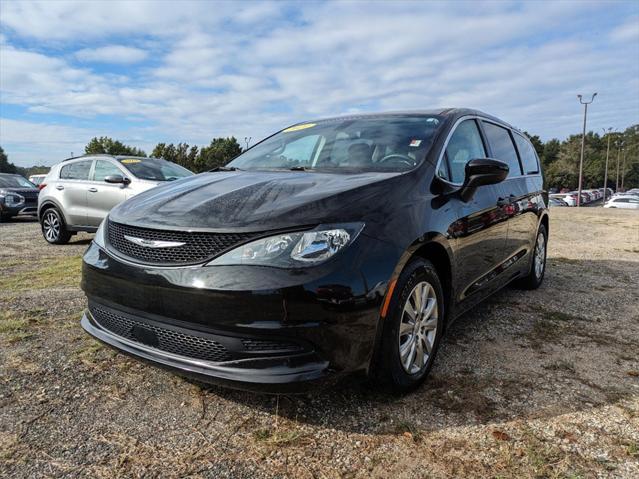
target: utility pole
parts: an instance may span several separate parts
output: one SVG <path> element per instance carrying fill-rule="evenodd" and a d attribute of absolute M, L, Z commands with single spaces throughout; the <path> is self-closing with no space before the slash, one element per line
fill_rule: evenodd
<path fill-rule="evenodd" d="M 587 111 L 588 105 L 592 103 L 597 94 L 596 91 L 592 96 L 590 101 L 584 101 L 581 94 L 577 95 L 580 103 L 584 105 L 584 114 L 583 129 L 580 160 L 578 188 L 577 207 L 580 207 L 582 190 L 583 165 L 584 157 L 585 139 L 586 129 Z"/>
<path fill-rule="evenodd" d="M 606 161 L 605 165 L 604 184 L 603 200 L 602 207 L 604 203 L 605 205 L 606 199 L 607 188 L 608 172 L 608 166 L 610 147 L 610 138 L 611 132 L 613 128 L 609 127 L 607 131 L 608 138 L 607 147 Z M 606 129 L 604 128 L 603 127 L 604 135 L 606 135 Z"/>
<path fill-rule="evenodd" d="M 616 171 L 616 184 L 615 192 L 616 194 L 619 190 L 619 176 L 620 158 L 622 149 L 623 141 L 624 140 L 620 140 L 619 145 L 617 158 Z"/>
<path fill-rule="evenodd" d="M 621 181 L 621 190 L 624 190 L 625 192 L 624 185 L 625 171 L 626 167 L 627 149 L 624 149 L 623 162 L 622 166 Z"/>

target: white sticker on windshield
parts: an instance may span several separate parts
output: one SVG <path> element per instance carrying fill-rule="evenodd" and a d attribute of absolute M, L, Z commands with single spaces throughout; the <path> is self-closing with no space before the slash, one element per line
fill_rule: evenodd
<path fill-rule="evenodd" d="M 422 140 L 415 139 L 410 142 L 409 146 L 414 147 L 419 147 L 421 143 Z"/>

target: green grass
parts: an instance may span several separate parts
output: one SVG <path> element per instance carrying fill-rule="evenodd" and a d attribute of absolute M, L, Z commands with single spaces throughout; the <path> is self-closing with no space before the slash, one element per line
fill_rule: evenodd
<path fill-rule="evenodd" d="M 78 286 L 81 274 L 81 256 L 74 256 L 72 257 L 67 257 L 48 259 L 41 263 L 26 271 L 21 271 L 0 278 L 0 290 L 9 291 L 23 291 L 26 289 L 45 289 L 59 287 L 65 287 Z"/>

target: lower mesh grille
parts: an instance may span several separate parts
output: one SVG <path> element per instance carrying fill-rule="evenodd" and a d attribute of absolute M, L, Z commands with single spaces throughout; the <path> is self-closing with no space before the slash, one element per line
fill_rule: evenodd
<path fill-rule="evenodd" d="M 223 345 L 209 338 L 187 334 L 171 329 L 161 327 L 133 320 L 95 305 L 91 305 L 89 309 L 96 322 L 106 329 L 117 335 L 132 341 L 145 344 L 149 344 L 139 339 L 140 335 L 135 332 L 137 328 L 152 332 L 156 341 L 152 346 L 156 349 L 182 356 L 216 362 L 227 361 L 231 359 L 231 355 Z"/>

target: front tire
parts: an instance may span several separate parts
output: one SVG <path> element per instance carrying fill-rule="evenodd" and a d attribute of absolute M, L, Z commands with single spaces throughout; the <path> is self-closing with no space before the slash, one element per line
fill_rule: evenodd
<path fill-rule="evenodd" d="M 72 235 L 67 229 L 63 218 L 60 212 L 54 206 L 44 211 L 42 215 L 41 224 L 42 232 L 45 240 L 51 244 L 67 244 Z"/>
<path fill-rule="evenodd" d="M 405 393 L 417 388 L 425 379 L 432 367 L 443 331 L 444 309 L 443 290 L 436 270 L 430 261 L 419 258 L 411 261 L 400 275 L 397 282 L 384 324 L 376 374 L 379 384 L 395 392 Z"/>

